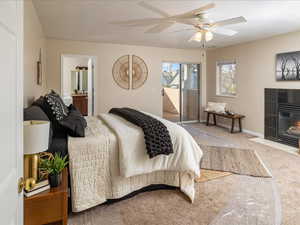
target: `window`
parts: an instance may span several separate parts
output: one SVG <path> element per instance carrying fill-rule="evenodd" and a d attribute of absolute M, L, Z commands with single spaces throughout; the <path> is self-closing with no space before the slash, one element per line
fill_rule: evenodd
<path fill-rule="evenodd" d="M 236 70 L 236 63 L 234 62 L 218 62 L 217 65 L 217 75 L 216 94 L 221 96 L 225 96 L 234 97 L 236 96 L 236 76 L 235 78 Z"/>

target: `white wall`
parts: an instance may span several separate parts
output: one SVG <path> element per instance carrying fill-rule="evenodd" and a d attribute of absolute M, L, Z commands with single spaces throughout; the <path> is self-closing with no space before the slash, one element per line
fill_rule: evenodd
<path fill-rule="evenodd" d="M 95 87 L 96 92 L 95 113 L 106 112 L 113 107 L 120 107 L 127 106 L 150 112 L 158 115 L 162 115 L 161 76 L 162 62 L 165 61 L 203 63 L 203 72 L 206 68 L 205 63 L 205 53 L 198 49 L 190 50 L 161 48 L 138 46 L 99 43 L 70 41 L 47 39 L 46 43 L 47 53 L 47 82 L 48 88 L 52 88 L 60 92 L 61 88 L 60 65 L 61 54 L 74 54 L 96 56 Z M 112 68 L 115 61 L 121 56 L 127 54 L 134 54 L 140 57 L 144 60 L 148 67 L 149 72 L 147 81 L 142 87 L 136 90 L 125 90 L 120 88 L 114 81 L 112 75 Z M 202 100 L 205 104 L 206 91 L 204 87 L 202 96 Z M 203 73 L 201 83 L 205 83 L 205 73 Z"/>
<path fill-rule="evenodd" d="M 213 50 L 207 51 L 207 91 L 208 101 L 228 102 L 230 108 L 235 111 L 246 115 L 244 122 L 245 129 L 262 134 L 264 133 L 264 88 L 291 88 L 300 89 L 300 81 L 286 81 L 277 82 L 275 79 L 275 58 L 277 53 L 296 51 L 300 51 L 300 32 L 296 32 L 248 43 Z M 237 71 L 236 75 L 237 83 L 237 97 L 233 98 L 216 96 L 216 61 L 235 60 L 237 63 Z"/>
<path fill-rule="evenodd" d="M 42 27 L 40 23 L 33 4 L 31 0 L 25 0 L 24 3 L 24 107 L 28 106 L 34 99 L 38 97 L 45 92 L 46 86 L 45 71 L 46 73 L 45 66 L 45 41 L 43 32 Z M 39 59 L 39 54 L 41 47 L 43 52 L 42 56 L 43 70 L 43 85 L 37 85 L 37 63 Z"/>

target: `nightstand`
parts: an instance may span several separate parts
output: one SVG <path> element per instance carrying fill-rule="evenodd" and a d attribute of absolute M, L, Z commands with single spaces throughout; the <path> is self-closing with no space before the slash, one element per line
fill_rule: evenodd
<path fill-rule="evenodd" d="M 62 173 L 62 182 L 59 187 L 54 188 L 30 197 L 24 197 L 24 225 L 45 225 L 43 224 L 67 225 L 68 211 L 68 172 L 66 167 Z"/>

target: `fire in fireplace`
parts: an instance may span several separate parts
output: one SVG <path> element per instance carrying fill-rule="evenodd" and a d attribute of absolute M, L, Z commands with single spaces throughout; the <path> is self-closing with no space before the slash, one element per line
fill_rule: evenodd
<path fill-rule="evenodd" d="M 295 136 L 300 137 L 300 121 L 296 121 L 293 126 L 290 126 L 286 132 L 290 135 L 294 135 Z"/>

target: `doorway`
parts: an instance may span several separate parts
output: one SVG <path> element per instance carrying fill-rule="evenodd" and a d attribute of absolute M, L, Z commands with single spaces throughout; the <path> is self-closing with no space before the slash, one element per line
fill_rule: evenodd
<path fill-rule="evenodd" d="M 78 55 L 71 55 L 61 55 L 61 94 L 62 98 L 66 105 L 72 104 L 81 112 L 83 116 L 89 116 L 94 115 L 94 78 L 95 69 L 96 57 L 92 56 Z"/>
<path fill-rule="evenodd" d="M 162 80 L 163 110 L 163 118 L 164 118 L 173 122 L 199 122 L 200 115 L 199 111 L 200 101 L 200 64 L 186 63 L 176 63 L 164 62 L 162 65 Z"/>

